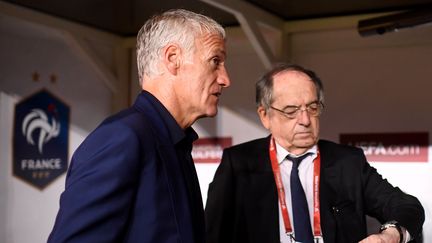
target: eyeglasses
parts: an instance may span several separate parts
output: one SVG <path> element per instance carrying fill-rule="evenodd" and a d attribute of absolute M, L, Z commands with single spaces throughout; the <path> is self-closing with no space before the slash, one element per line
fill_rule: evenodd
<path fill-rule="evenodd" d="M 270 106 L 271 109 L 275 110 L 284 114 L 287 118 L 292 119 L 296 118 L 300 111 L 305 111 L 311 116 L 315 117 L 320 115 L 324 107 L 323 103 L 319 101 L 315 101 L 308 104 L 307 104 L 304 109 L 302 106 L 286 106 L 283 110 Z"/>

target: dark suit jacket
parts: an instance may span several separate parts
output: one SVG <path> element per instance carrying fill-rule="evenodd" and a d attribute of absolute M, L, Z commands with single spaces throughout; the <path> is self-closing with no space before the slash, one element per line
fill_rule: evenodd
<path fill-rule="evenodd" d="M 185 178 L 174 147 L 166 128 L 164 122 L 154 104 L 155 98 L 142 92 L 132 107 L 106 120 L 94 131 L 87 137 L 74 154 L 66 179 L 66 187 L 60 198 L 60 209 L 52 232 L 48 241 L 53 243 L 66 242 L 91 243 L 113 242 L 144 243 L 187 243 L 204 241 L 204 214 L 201 201 L 201 208 L 191 209 L 190 204 L 190 196 L 186 185 L 189 178 Z M 193 219 L 191 215 L 200 215 L 200 218 Z M 198 210 L 193 214 L 190 210 Z M 197 186 L 197 181 L 191 181 Z"/>
<path fill-rule="evenodd" d="M 357 242 L 366 237 L 367 232 L 365 215 L 369 215 L 383 222 L 390 220 L 396 220 L 410 232 L 411 236 L 417 237 L 420 233 L 424 219 L 424 210 L 417 199 L 392 186 L 378 174 L 376 170 L 368 164 L 364 155 L 360 149 L 341 145 L 326 141 L 319 141 L 318 145 L 321 157 L 320 201 L 321 227 L 325 243 L 344 243 Z M 269 157 L 269 137 L 241 144 L 224 150 L 222 161 L 216 172 L 213 182 L 209 185 L 208 198 L 206 206 L 207 243 L 279 243 L 278 197 L 274 178 Z"/>

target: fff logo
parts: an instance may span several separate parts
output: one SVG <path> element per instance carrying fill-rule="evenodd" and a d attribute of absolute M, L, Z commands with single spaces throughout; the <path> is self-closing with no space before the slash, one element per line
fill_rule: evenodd
<path fill-rule="evenodd" d="M 69 130 L 69 107 L 62 101 L 45 90 L 41 91 L 17 103 L 15 107 L 15 120 L 13 148 L 13 172 L 15 176 L 41 189 L 61 175 L 67 170 Z"/>

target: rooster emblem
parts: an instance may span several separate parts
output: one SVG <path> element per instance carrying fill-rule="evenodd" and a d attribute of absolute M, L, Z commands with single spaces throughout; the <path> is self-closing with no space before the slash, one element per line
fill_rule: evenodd
<path fill-rule="evenodd" d="M 40 154 L 44 153 L 43 152 L 43 145 L 53 138 L 58 137 L 60 130 L 60 125 L 53 117 L 51 120 L 51 124 L 49 123 L 47 114 L 43 110 L 39 109 L 33 109 L 30 113 L 26 115 L 23 121 L 22 126 L 22 132 L 26 139 L 29 144 L 35 145 L 33 138 L 33 133 L 39 130 L 39 135 L 37 143 L 37 147 Z"/>

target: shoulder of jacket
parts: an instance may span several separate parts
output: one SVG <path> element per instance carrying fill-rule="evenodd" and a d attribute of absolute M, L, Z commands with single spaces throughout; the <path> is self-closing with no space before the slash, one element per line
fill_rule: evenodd
<path fill-rule="evenodd" d="M 324 153 L 332 156 L 333 157 L 357 156 L 364 157 L 364 153 L 362 149 L 354 146 L 336 143 L 331 141 L 325 140 L 319 140 L 318 145 L 318 147 L 320 151 L 320 153 L 324 154 Z"/>
<path fill-rule="evenodd" d="M 269 142 L 269 138 L 267 137 L 263 138 L 261 138 L 252 140 L 238 144 L 232 146 L 225 149 L 225 150 L 230 151 L 239 151 L 259 148 L 262 147 L 268 147 Z"/>
<path fill-rule="evenodd" d="M 327 149 L 327 148 L 343 150 L 350 151 L 360 151 L 363 149 L 350 145 L 342 144 L 327 140 L 323 139 L 320 139 L 318 143 L 318 147 L 321 149 Z"/>

